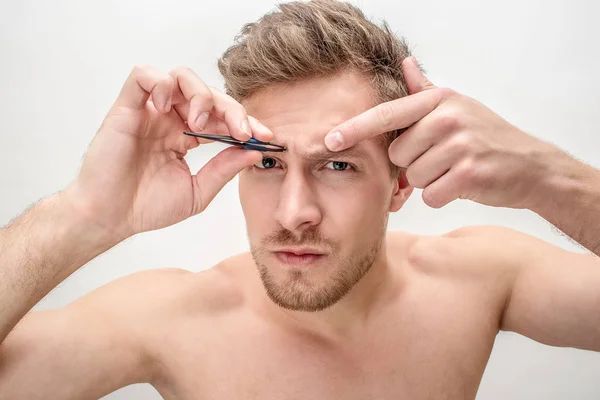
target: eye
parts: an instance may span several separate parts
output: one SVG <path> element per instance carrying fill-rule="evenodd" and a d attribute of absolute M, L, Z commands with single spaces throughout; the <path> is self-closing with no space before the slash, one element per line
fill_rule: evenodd
<path fill-rule="evenodd" d="M 343 171 L 347 170 L 350 166 L 350 164 L 346 162 L 336 161 L 332 161 L 326 164 L 326 168 L 332 169 L 338 171 Z"/>
<path fill-rule="evenodd" d="M 270 157 L 263 157 L 263 159 L 254 165 L 258 168 L 261 169 L 270 169 L 276 166 L 277 162 L 276 160 Z"/>

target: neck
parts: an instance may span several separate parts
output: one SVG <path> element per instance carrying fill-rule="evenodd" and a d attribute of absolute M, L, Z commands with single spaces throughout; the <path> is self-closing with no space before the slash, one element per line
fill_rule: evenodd
<path fill-rule="evenodd" d="M 279 314 L 283 313 L 294 327 L 315 334 L 333 338 L 346 337 L 363 328 L 379 307 L 383 303 L 394 293 L 395 282 L 392 266 L 388 259 L 386 241 L 385 239 L 372 265 L 359 282 L 338 302 L 325 310 L 314 312 L 294 311 L 281 308 L 271 302 L 271 307 L 276 307 Z"/>

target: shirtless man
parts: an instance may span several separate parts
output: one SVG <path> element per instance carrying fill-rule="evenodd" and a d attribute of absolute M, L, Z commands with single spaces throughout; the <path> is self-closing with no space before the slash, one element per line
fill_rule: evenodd
<path fill-rule="evenodd" d="M 414 187 L 423 188 L 424 202 L 438 208 L 458 197 L 490 205 L 532 209 L 592 251 L 598 251 L 600 173 L 549 144 L 525 134 L 476 101 L 451 90 L 436 88 L 423 76 L 402 41 L 365 20 L 358 10 L 344 3 L 321 1 L 286 5 L 244 30 L 244 36 L 219 60 L 228 95 L 209 87 L 188 69 L 180 68 L 167 74 L 148 67 L 135 67 L 89 148 L 77 179 L 63 191 L 41 201 L 0 233 L 0 399 L 96 399 L 128 384 L 149 381 L 165 399 L 474 399 L 498 330 L 514 331 L 548 345 L 600 350 L 600 262 L 596 254 L 574 254 L 514 230 L 496 227 L 465 227 L 437 237 L 385 232 L 388 213 L 400 209 Z M 45 294 L 88 261 L 134 234 L 171 225 L 203 211 L 218 191 L 236 174 L 252 252 L 233 256 L 213 268 L 197 274 L 178 269 L 146 271 L 121 278 L 98 289 L 62 309 L 28 312 Z M 182 156 L 200 143 L 183 130 L 215 132 L 243 139 L 250 135 L 287 146 L 285 153 L 262 153 L 234 148 L 224 150 L 193 176 Z M 395 130 L 408 128 L 389 146 Z"/>

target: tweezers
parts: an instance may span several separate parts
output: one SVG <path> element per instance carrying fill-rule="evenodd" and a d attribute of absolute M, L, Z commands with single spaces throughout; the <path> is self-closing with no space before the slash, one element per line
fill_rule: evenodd
<path fill-rule="evenodd" d="M 263 152 L 283 152 L 287 150 L 284 146 L 279 145 L 268 142 L 264 142 L 254 138 L 251 138 L 246 142 L 238 140 L 230 136 L 217 135 L 213 134 L 202 134 L 184 131 L 183 133 L 187 135 L 211 140 L 233 145 L 239 146 L 246 150 L 257 150 Z"/>

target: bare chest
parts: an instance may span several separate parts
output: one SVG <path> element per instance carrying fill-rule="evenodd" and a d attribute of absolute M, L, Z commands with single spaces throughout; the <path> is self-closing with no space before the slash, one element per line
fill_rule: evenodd
<path fill-rule="evenodd" d="M 427 307 L 417 304 L 392 317 L 379 321 L 364 336 L 342 343 L 326 341 L 309 335 L 290 334 L 250 320 L 215 327 L 211 334 L 197 341 L 190 336 L 171 343 L 165 362 L 165 379 L 156 386 L 165 399 L 291 400 L 300 399 L 382 399 L 473 399 L 475 395 L 491 350 L 497 330 L 489 313 L 480 312 L 467 304 L 446 304 Z"/>

